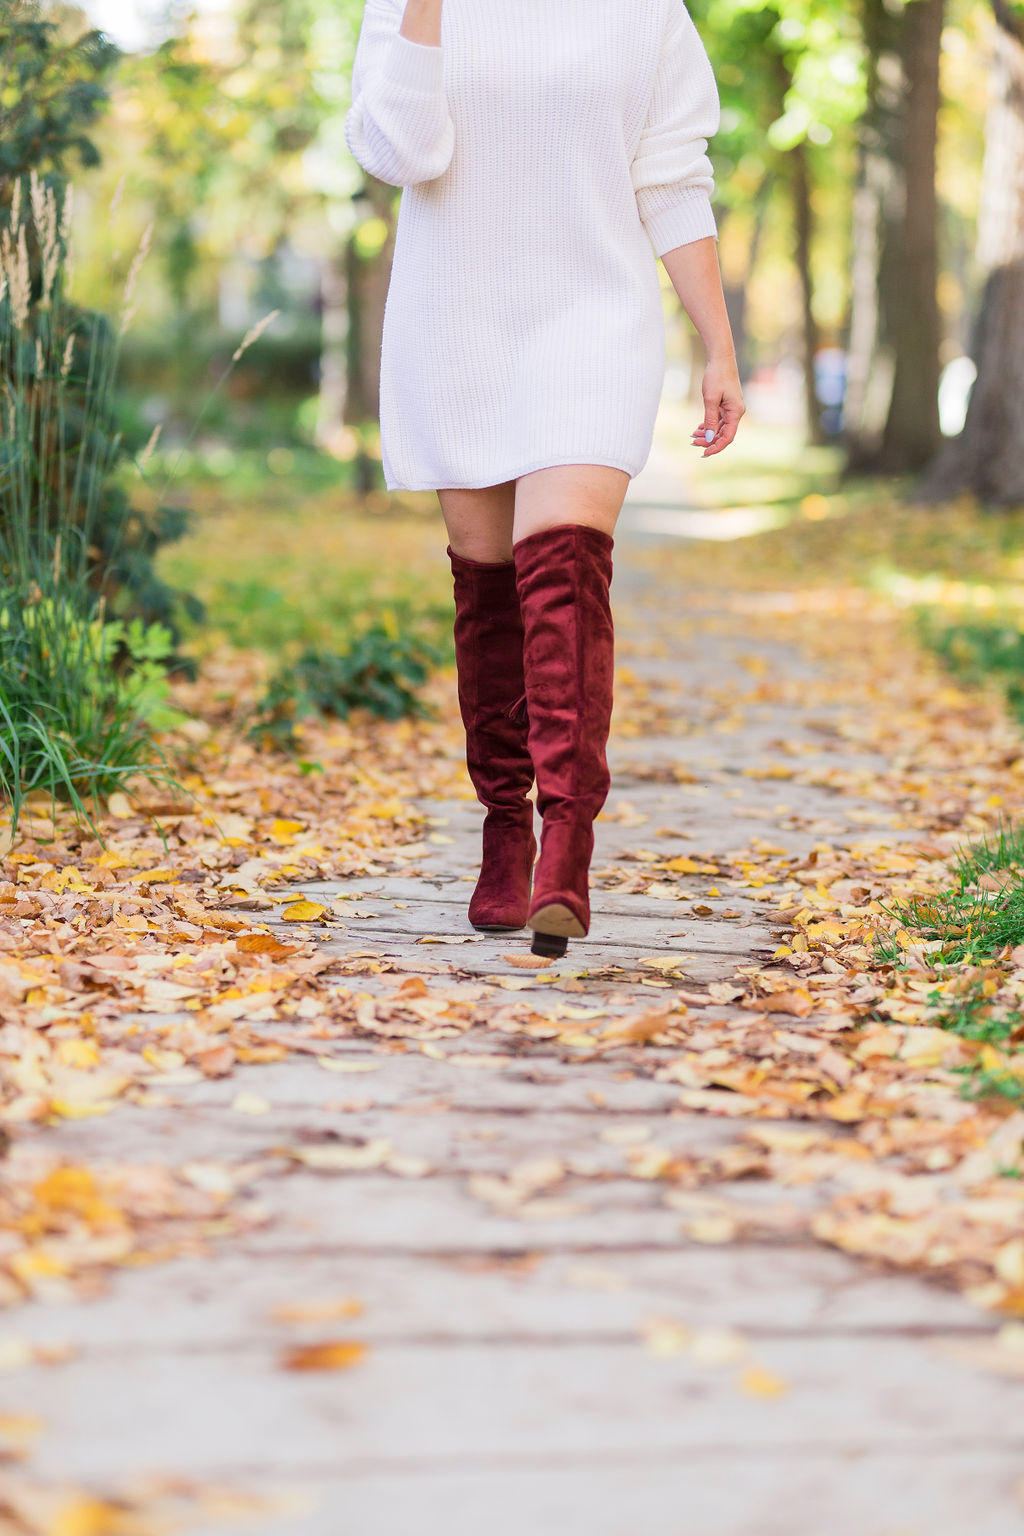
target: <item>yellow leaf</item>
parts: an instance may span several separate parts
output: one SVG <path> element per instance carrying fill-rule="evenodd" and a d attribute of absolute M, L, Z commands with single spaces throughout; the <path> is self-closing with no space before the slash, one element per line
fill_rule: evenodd
<path fill-rule="evenodd" d="M 95 1117 L 108 1113 L 113 1106 L 111 1100 L 75 1101 L 59 1098 L 55 1098 L 50 1101 L 49 1109 L 52 1113 L 64 1118 L 71 1119 Z"/>
<path fill-rule="evenodd" d="M 82 1498 L 77 1497 L 57 1510 L 47 1528 L 48 1536 L 127 1536 L 131 1529 L 140 1529 L 124 1507 L 119 1508 L 104 1501 L 87 1496 Z"/>
<path fill-rule="evenodd" d="M 301 1372 L 338 1371 L 350 1369 L 362 1362 L 368 1353 L 367 1345 L 354 1341 L 338 1341 L 298 1347 L 286 1351 L 281 1360 L 282 1367 L 287 1370 Z"/>
<path fill-rule="evenodd" d="M 665 863 L 664 868 L 668 871 L 679 873 L 692 874 L 699 873 L 701 866 L 693 859 L 683 856 L 679 856 Z"/>
<path fill-rule="evenodd" d="M 0 1439 L 11 1441 L 19 1441 L 28 1439 L 42 1432 L 45 1427 L 45 1421 L 33 1415 L 4 1413 L 0 1415 Z"/>
<path fill-rule="evenodd" d="M 110 815 L 118 819 L 125 819 L 131 817 L 134 813 L 132 805 L 128 797 L 125 793 L 119 791 L 110 795 L 107 801 L 107 808 Z"/>
<path fill-rule="evenodd" d="M 69 1272 L 67 1262 L 41 1249 L 23 1249 L 11 1255 L 7 1262 L 9 1268 L 16 1278 L 26 1283 L 38 1279 L 64 1276 Z"/>
<path fill-rule="evenodd" d="M 377 819 L 390 820 L 403 816 L 407 810 L 406 803 L 396 798 L 372 802 L 358 809 L 357 814 L 361 816 Z"/>
<path fill-rule="evenodd" d="M 325 914 L 327 909 L 318 903 L 307 900 L 299 902 L 285 910 L 282 914 L 282 920 L 288 922 L 304 922 L 311 921 L 321 918 Z"/>
<path fill-rule="evenodd" d="M 278 819 L 273 823 L 269 836 L 272 841 L 281 845 L 287 845 L 293 843 L 295 834 L 304 831 L 304 824 L 297 821 Z"/>
<path fill-rule="evenodd" d="M 55 1052 L 56 1058 L 61 1065 L 78 1069 L 88 1069 L 96 1066 L 100 1060 L 100 1050 L 94 1041 L 75 1039 L 59 1040 Z"/>
<path fill-rule="evenodd" d="M 303 1304 L 282 1304 L 274 1309 L 272 1315 L 275 1322 L 287 1324 L 301 1324 L 309 1322 L 327 1322 L 343 1318 L 353 1318 L 361 1315 L 365 1310 L 363 1302 L 357 1298 L 346 1296 L 337 1299 Z"/>
<path fill-rule="evenodd" d="M 753 1366 L 744 1372 L 740 1382 L 741 1388 L 747 1395 L 764 1399 L 777 1399 L 785 1395 L 789 1390 L 788 1385 L 782 1378 L 760 1367 Z"/>
<path fill-rule="evenodd" d="M 43 877 L 40 883 L 41 887 L 61 895 L 70 887 L 73 891 L 90 892 L 95 888 L 84 880 L 78 869 L 73 866 L 67 866 L 59 871 L 53 870 Z"/>

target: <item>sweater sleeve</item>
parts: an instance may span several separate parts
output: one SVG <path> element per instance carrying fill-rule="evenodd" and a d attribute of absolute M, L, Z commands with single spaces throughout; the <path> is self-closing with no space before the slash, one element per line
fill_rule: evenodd
<path fill-rule="evenodd" d="M 713 169 L 707 154 L 707 140 L 719 127 L 720 105 L 714 73 L 699 34 L 682 0 L 673 0 L 673 16 L 664 44 L 646 121 L 631 168 L 639 214 L 658 257 L 681 245 L 718 233 L 710 199 L 714 187 Z"/>
<path fill-rule="evenodd" d="M 354 158 L 369 173 L 394 186 L 405 186 L 436 179 L 448 168 L 454 149 L 454 128 L 443 83 L 441 47 L 413 42 L 399 32 L 404 9 L 402 0 L 367 0 L 353 65 L 351 104 L 345 120 L 345 139 Z"/>

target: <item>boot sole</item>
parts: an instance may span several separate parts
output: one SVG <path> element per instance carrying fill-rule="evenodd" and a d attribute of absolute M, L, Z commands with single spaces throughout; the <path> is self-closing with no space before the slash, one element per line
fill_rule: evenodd
<path fill-rule="evenodd" d="M 470 925 L 478 932 L 485 933 L 497 933 L 495 934 L 521 932 L 526 925 L 521 923 L 520 924 L 502 925 L 490 925 L 474 924 Z"/>
<path fill-rule="evenodd" d="M 553 935 L 557 937 L 572 938 L 584 937 L 586 932 L 582 924 L 569 908 L 562 904 L 554 903 L 540 908 L 529 917 L 528 927 L 536 933 Z"/>

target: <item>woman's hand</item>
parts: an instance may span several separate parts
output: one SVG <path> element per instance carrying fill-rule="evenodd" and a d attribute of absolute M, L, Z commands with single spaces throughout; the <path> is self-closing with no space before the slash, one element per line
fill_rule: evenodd
<path fill-rule="evenodd" d="M 704 420 L 694 431 L 692 441 L 694 445 L 703 448 L 702 458 L 719 453 L 734 440 L 741 417 L 746 413 L 735 357 L 730 355 L 719 360 L 713 360 L 708 363 L 702 382 L 702 392 L 704 404 Z"/>

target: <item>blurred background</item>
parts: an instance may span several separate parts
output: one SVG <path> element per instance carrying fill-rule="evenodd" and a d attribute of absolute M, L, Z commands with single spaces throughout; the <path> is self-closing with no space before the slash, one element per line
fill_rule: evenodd
<path fill-rule="evenodd" d="M 366 177 L 347 152 L 342 131 L 362 0 L 85 0 L 84 5 L 0 0 L 5 77 L 20 84 L 0 100 L 0 213 L 30 171 L 58 190 L 73 184 L 74 303 L 96 316 L 123 317 L 110 410 L 118 445 L 105 469 L 135 516 L 134 554 L 108 582 L 112 602 L 169 624 L 193 651 L 224 640 L 274 653 L 337 640 L 383 604 L 394 627 L 415 621 L 443 649 L 450 606 L 431 496 L 386 493 L 380 467 L 377 366 L 399 191 Z M 1016 581 L 1024 572 L 1016 514 L 1024 503 L 1024 7 L 1018 0 L 693 0 L 692 9 L 719 77 L 723 116 L 713 147 L 721 258 L 749 410 L 736 450 L 704 467 L 682 456 L 700 392 L 701 350 L 662 271 L 670 356 L 657 452 L 680 469 L 674 499 L 709 511 L 751 511 L 710 537 L 854 519 L 859 579 L 879 580 L 922 609 L 956 609 L 938 642 L 951 660 L 1021 667 Z M 382 551 L 381 518 L 403 531 Z"/>

